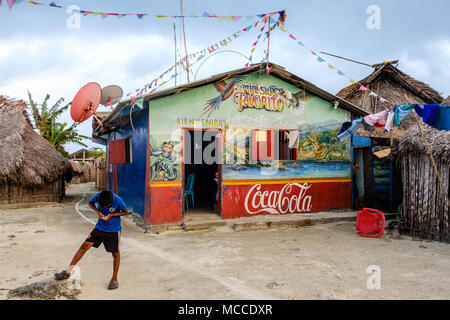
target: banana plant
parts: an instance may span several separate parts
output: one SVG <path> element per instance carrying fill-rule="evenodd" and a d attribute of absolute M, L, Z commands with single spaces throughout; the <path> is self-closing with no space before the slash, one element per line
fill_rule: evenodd
<path fill-rule="evenodd" d="M 70 103 L 61 107 L 61 103 L 64 102 L 64 98 L 60 98 L 53 106 L 48 107 L 48 101 L 51 95 L 47 94 L 42 104 L 40 111 L 33 99 L 29 91 L 28 94 L 31 108 L 33 121 L 41 136 L 50 142 L 55 148 L 57 150 L 67 157 L 68 153 L 64 150 L 64 145 L 68 143 L 75 143 L 85 147 L 88 147 L 83 141 L 85 139 L 89 140 L 92 138 L 79 134 L 77 129 L 78 123 L 74 123 L 69 126 L 66 122 L 62 123 L 57 122 L 58 117 L 70 108 Z"/>

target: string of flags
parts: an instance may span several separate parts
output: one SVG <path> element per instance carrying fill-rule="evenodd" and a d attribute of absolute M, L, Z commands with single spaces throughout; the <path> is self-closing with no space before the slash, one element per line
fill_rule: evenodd
<path fill-rule="evenodd" d="M 230 21 L 232 22 L 241 20 L 242 18 L 246 18 L 248 20 L 252 20 L 256 17 L 261 18 L 271 14 L 278 14 L 282 12 L 281 11 L 251 15 L 245 15 L 227 16 L 217 15 L 213 13 L 209 13 L 205 11 L 202 15 L 188 14 L 190 15 L 170 15 L 162 14 L 140 13 L 127 13 L 107 12 L 103 12 L 84 10 L 79 10 L 79 13 L 85 16 L 91 15 L 96 16 L 101 16 L 102 18 L 106 18 L 111 16 L 114 17 L 122 18 L 126 16 L 135 16 L 139 19 L 142 19 L 147 16 L 154 17 L 159 19 L 164 18 L 211 18 L 215 19 L 219 21 Z M 66 9 L 68 8 L 58 4 L 54 1 L 47 3 L 40 2 L 31 0 L 5 0 L 7 4 L 10 9 L 16 4 L 22 3 L 26 3 L 36 5 L 45 6 L 62 9 Z M 2 0 L 0 0 L 0 7 L 2 4 Z"/>
<path fill-rule="evenodd" d="M 145 94 L 151 94 L 164 85 L 169 81 L 173 79 L 184 71 L 188 71 L 191 66 L 203 59 L 207 56 L 226 46 L 246 32 L 248 32 L 258 25 L 265 17 L 263 19 L 259 20 L 253 24 L 241 29 L 229 36 L 222 40 L 218 41 L 212 45 L 210 45 L 203 49 L 196 52 L 190 54 L 184 57 L 178 61 L 159 76 L 148 83 L 144 87 L 128 93 L 127 96 L 129 97 L 133 94 L 135 95 L 130 98 L 133 100 Z M 180 71 L 171 75 L 171 78 L 168 80 L 163 82 L 161 81 L 165 75 L 171 72 L 175 67 L 181 66 Z M 191 61 L 190 62 L 188 67 L 187 60 Z M 275 14 L 269 14 L 270 17 Z"/>
<path fill-rule="evenodd" d="M 257 26 L 260 21 L 263 25 L 264 24 L 260 30 L 260 32 L 257 37 L 256 41 L 252 44 L 252 48 L 250 52 L 249 60 L 245 65 L 245 67 L 248 67 L 253 61 L 253 55 L 255 51 L 260 39 L 264 33 L 264 31 L 267 26 L 267 30 L 265 33 L 266 37 L 264 41 L 270 36 L 270 32 L 280 25 L 284 23 L 285 15 L 285 13 L 282 13 L 277 21 L 275 20 L 270 16 L 268 16 L 259 21 L 257 21 L 254 25 L 254 27 L 258 27 Z M 260 63 L 267 62 L 269 57 L 269 48 L 263 52 L 265 52 L 265 58 L 262 59 Z M 265 72 L 270 73 L 270 69 Z"/>
<path fill-rule="evenodd" d="M 256 40 L 252 45 L 251 54 L 250 52 L 249 60 L 245 65 L 245 67 L 248 67 L 251 62 L 252 64 L 253 59 L 253 55 L 254 53 L 260 38 L 262 38 L 261 37 L 266 26 L 266 24 L 263 24 L 262 29 L 261 27 L 260 32 L 258 35 Z M 257 26 L 260 21 L 257 21 L 254 25 L 254 27 L 258 27 Z M 261 21 L 261 22 L 265 23 L 262 21 Z"/>
<path fill-rule="evenodd" d="M 133 100 L 145 94 L 151 94 L 177 76 L 184 70 L 189 72 L 189 67 L 203 59 L 207 56 L 218 50 L 222 47 L 226 46 L 241 35 L 255 28 L 261 23 L 270 22 L 275 24 L 269 29 L 272 30 L 281 24 L 284 24 L 286 17 L 286 13 L 285 10 L 266 14 L 259 20 L 244 28 L 239 30 L 231 35 L 222 40 L 217 42 L 214 44 L 196 52 L 190 54 L 181 59 L 164 72 L 158 77 L 154 79 L 143 87 L 127 94 L 127 98 L 134 94 L 131 98 Z M 179 72 L 172 74 L 169 80 L 161 82 L 164 76 L 172 71 L 175 67 L 182 66 L 182 68 Z M 278 15 L 278 19 L 276 20 L 272 18 Z M 194 62 L 187 63 L 187 60 L 192 61 L 194 58 Z M 263 29 L 261 29 L 262 34 Z"/>
<path fill-rule="evenodd" d="M 296 37 L 287 30 L 281 26 L 278 28 L 283 32 L 288 34 L 289 38 L 297 42 L 299 45 L 308 49 L 310 53 L 316 57 L 316 61 L 320 63 L 324 63 L 329 69 L 334 71 L 340 76 L 347 76 L 350 83 L 355 85 L 359 85 L 359 91 L 369 92 L 369 96 L 379 99 L 380 102 L 389 104 L 392 108 L 396 105 L 395 103 L 386 99 L 381 96 L 376 92 L 364 86 L 364 85 L 350 77 L 345 73 L 337 68 L 304 43 L 296 38 Z M 389 107 L 383 106 L 385 109 L 389 109 Z M 387 62 L 384 63 L 387 64 Z"/>

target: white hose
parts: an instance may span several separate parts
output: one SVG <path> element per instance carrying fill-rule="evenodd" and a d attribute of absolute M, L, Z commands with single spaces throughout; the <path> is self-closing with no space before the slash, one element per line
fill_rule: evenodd
<path fill-rule="evenodd" d="M 94 225 L 96 225 L 96 223 L 92 221 L 85 216 L 79 211 L 78 207 L 79 203 L 83 201 L 85 197 L 85 194 L 83 194 L 83 198 L 79 201 L 76 204 L 75 208 L 79 215 L 85 219 L 85 220 Z"/>

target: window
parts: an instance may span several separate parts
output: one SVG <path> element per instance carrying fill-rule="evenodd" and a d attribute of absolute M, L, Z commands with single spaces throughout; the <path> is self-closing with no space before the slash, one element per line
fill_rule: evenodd
<path fill-rule="evenodd" d="M 256 129 L 252 130 L 251 145 L 251 158 L 253 161 L 260 160 L 297 160 L 297 147 L 289 148 L 289 143 L 290 137 L 289 130 L 263 130 Z"/>
<path fill-rule="evenodd" d="M 292 148 L 289 148 L 290 134 L 288 130 L 280 130 L 278 135 L 279 155 L 279 160 L 297 160 L 297 149 L 296 147 Z"/>
<path fill-rule="evenodd" d="M 129 137 L 128 139 L 114 140 L 109 141 L 109 163 L 112 164 L 119 164 L 130 163 L 131 161 L 131 145 Z"/>
<path fill-rule="evenodd" d="M 253 161 L 260 160 L 275 160 L 275 149 L 274 130 L 263 130 L 255 129 L 252 130 L 251 151 L 252 159 Z"/>

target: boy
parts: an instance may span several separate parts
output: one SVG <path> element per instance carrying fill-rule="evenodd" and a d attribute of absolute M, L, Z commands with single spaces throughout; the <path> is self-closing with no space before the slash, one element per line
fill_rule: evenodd
<path fill-rule="evenodd" d="M 97 214 L 99 218 L 98 222 L 93 230 L 79 249 L 73 258 L 68 269 L 56 274 L 54 279 L 61 280 L 68 279 L 73 268 L 88 250 L 93 246 L 97 248 L 103 243 L 107 252 L 111 252 L 114 258 L 113 267 L 113 275 L 108 287 L 109 290 L 118 289 L 117 275 L 120 262 L 120 255 L 119 248 L 121 225 L 120 217 L 128 214 L 128 210 L 126 205 L 122 199 L 118 196 L 109 191 L 103 191 L 94 195 L 90 200 L 89 205 Z M 94 205 L 98 202 L 98 208 Z"/>

